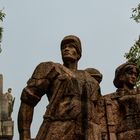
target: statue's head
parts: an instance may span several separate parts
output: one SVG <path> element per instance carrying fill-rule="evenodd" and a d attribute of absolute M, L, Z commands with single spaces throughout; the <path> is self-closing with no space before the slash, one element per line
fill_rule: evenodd
<path fill-rule="evenodd" d="M 8 88 L 8 92 L 11 93 L 12 89 L 13 88 Z"/>
<path fill-rule="evenodd" d="M 77 36 L 73 35 L 67 35 L 69 36 L 65 36 L 61 42 L 61 51 L 63 47 L 65 44 L 73 43 L 73 45 L 75 48 L 79 56 L 78 57 L 78 61 L 81 57 L 82 53 L 81 42 L 79 38 Z"/>
<path fill-rule="evenodd" d="M 115 72 L 115 77 L 113 82 L 116 88 L 123 88 L 124 84 L 124 83 L 131 87 L 132 88 L 134 87 L 137 81 L 138 75 L 139 75 L 139 71 L 135 64 L 130 62 L 127 62 L 123 64 L 118 67 L 117 68 Z"/>

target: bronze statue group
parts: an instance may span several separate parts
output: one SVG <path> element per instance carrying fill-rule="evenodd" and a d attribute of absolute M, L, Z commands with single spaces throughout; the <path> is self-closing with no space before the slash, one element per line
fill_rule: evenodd
<path fill-rule="evenodd" d="M 102 80 L 102 74 L 97 69 L 93 68 L 88 68 L 84 70 L 78 70 L 78 61 L 80 60 L 82 53 L 82 48 L 80 39 L 76 36 L 72 35 L 68 35 L 62 39 L 60 46 L 63 64 L 52 62 L 43 62 L 38 65 L 34 71 L 30 79 L 28 80 L 27 85 L 23 90 L 21 96 L 21 104 L 19 109 L 18 118 L 18 127 L 20 140 L 31 140 L 31 131 L 30 129 L 33 117 L 34 108 L 38 103 L 43 95 L 45 95 L 48 97 L 49 103 L 43 117 L 43 121 L 37 134 L 34 140 L 139 140 L 140 132 L 140 95 L 139 88 L 135 87 L 139 73 L 139 70 L 134 63 L 127 62 L 121 65 L 116 69 L 115 73 L 114 84 L 117 89 L 114 93 L 111 93 L 107 95 L 102 96 L 100 89 L 100 83 Z"/>

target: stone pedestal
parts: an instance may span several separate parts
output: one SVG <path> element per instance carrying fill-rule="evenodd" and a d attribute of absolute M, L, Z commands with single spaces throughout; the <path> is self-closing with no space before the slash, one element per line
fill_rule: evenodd
<path fill-rule="evenodd" d="M 14 122 L 10 119 L 12 118 L 8 118 L 8 102 L 4 95 L 2 93 L 0 96 L 0 140 L 12 140 L 14 127 Z"/>
<path fill-rule="evenodd" d="M 14 122 L 12 121 L 1 121 L 0 124 L 0 140 L 12 140 L 13 136 L 14 124 Z"/>

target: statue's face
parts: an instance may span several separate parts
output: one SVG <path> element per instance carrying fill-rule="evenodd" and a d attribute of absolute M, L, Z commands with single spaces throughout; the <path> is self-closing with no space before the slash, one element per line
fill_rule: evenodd
<path fill-rule="evenodd" d="M 79 55 L 78 54 L 74 45 L 76 44 L 73 43 L 67 43 L 63 45 L 61 51 L 63 60 L 66 61 L 77 61 Z"/>
<path fill-rule="evenodd" d="M 8 91 L 10 94 L 12 90 L 9 88 Z"/>
<path fill-rule="evenodd" d="M 132 87 L 134 87 L 137 81 L 138 72 L 137 71 L 136 67 L 133 66 L 131 67 L 126 71 L 124 75 L 125 79 L 123 80 L 125 80 L 125 84 L 127 84 L 127 86 Z"/>

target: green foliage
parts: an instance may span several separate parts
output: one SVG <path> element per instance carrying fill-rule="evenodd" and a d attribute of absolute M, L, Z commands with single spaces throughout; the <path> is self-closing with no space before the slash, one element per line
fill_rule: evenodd
<path fill-rule="evenodd" d="M 139 70 L 140 70 L 140 35 L 139 38 L 135 43 L 130 49 L 128 53 L 125 53 L 124 57 L 126 58 L 128 62 L 130 62 L 135 63 Z M 140 85 L 140 74 L 139 74 L 137 82 L 137 85 Z"/>
<path fill-rule="evenodd" d="M 131 18 L 132 18 L 138 23 L 140 23 L 140 5 L 139 3 L 137 7 L 132 9 L 132 14 Z"/>
<path fill-rule="evenodd" d="M 139 38 L 135 43 L 130 49 L 128 53 L 127 54 L 126 52 L 124 57 L 128 60 L 127 61 L 135 63 L 139 70 L 140 70 L 140 35 Z M 132 9 L 132 14 L 131 18 L 133 19 L 138 23 L 140 23 L 140 2 L 137 7 Z M 139 73 L 137 81 L 136 86 L 140 86 L 140 75 Z"/>
<path fill-rule="evenodd" d="M 5 17 L 5 13 L 2 12 L 2 10 L 0 10 L 0 22 L 2 22 L 4 17 Z M 1 43 L 3 29 L 0 25 L 0 41 Z"/>
<path fill-rule="evenodd" d="M 5 13 L 2 12 L 2 10 L 0 10 L 0 21 L 3 21 L 4 16 L 5 18 Z"/>
<path fill-rule="evenodd" d="M 3 29 L 4 28 L 0 27 L 0 43 L 2 39 L 2 35 Z"/>
<path fill-rule="evenodd" d="M 4 21 L 3 20 L 5 17 L 5 13 L 2 12 L 2 10 L 0 10 L 0 23 Z M 2 36 L 3 28 L 1 27 L 1 23 L 0 25 L 0 43 L 1 43 L 2 39 Z M 0 47 L 0 53 L 2 51 Z M 1 45 L 1 44 L 0 44 L 0 45 Z"/>

